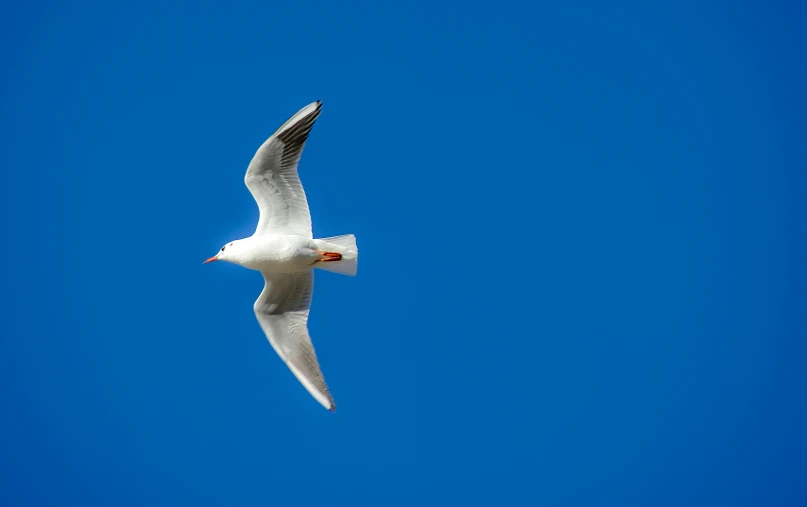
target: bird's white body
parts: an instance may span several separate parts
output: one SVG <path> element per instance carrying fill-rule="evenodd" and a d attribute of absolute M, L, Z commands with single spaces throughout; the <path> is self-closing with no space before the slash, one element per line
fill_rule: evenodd
<path fill-rule="evenodd" d="M 291 273 L 311 269 L 321 256 L 316 251 L 314 240 L 294 235 L 286 235 L 264 234 L 243 239 L 234 242 L 220 255 L 219 259 L 235 263 L 250 269 L 275 273 Z"/>
<path fill-rule="evenodd" d="M 317 241 L 300 236 L 267 234 L 262 236 L 253 236 L 245 241 L 250 251 L 248 258 L 242 265 L 249 268 L 270 273 L 291 273 L 310 270 L 320 261 L 322 255 L 318 253 Z"/>
<path fill-rule="evenodd" d="M 270 234 L 257 235 L 235 241 L 227 245 L 225 250 L 220 253 L 217 260 L 221 260 L 234 263 L 253 270 L 272 273 L 292 273 L 306 271 L 316 268 L 330 270 L 328 263 L 322 263 L 322 252 L 336 252 L 342 255 L 342 263 L 357 259 L 357 251 L 326 239 L 311 239 L 296 235 Z"/>
<path fill-rule="evenodd" d="M 270 343 L 292 372 L 315 399 L 331 411 L 335 410 L 335 405 L 324 380 L 307 328 L 307 323 L 313 287 L 313 269 L 317 268 L 351 276 L 356 274 L 358 251 L 353 234 L 313 240 L 307 200 L 297 172 L 297 166 L 307 137 L 321 109 L 321 103 L 317 101 L 301 109 L 261 145 L 249 165 L 244 181 L 260 208 L 260 218 L 255 233 L 250 237 L 227 243 L 217 254 L 206 261 L 222 260 L 262 272 L 264 279 L 264 288 L 253 307 L 259 323 Z"/>

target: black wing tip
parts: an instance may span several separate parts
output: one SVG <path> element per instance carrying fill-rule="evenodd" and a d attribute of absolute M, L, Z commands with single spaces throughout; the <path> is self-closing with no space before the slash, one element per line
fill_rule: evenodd
<path fill-rule="evenodd" d="M 322 107 L 322 100 L 317 100 L 307 106 L 308 107 L 313 104 L 314 106 L 313 110 L 312 110 L 304 117 L 307 118 L 314 118 L 318 117 L 321 111 Z"/>

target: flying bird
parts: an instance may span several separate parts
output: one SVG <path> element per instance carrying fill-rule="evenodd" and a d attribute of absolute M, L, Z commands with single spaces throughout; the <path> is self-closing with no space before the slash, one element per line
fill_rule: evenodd
<path fill-rule="evenodd" d="M 321 110 L 321 100 L 304 107 L 288 120 L 260 146 L 247 168 L 245 183 L 258 205 L 261 214 L 253 236 L 227 243 L 218 253 L 204 262 L 227 261 L 262 273 L 265 285 L 253 308 L 259 324 L 274 349 L 310 394 L 327 409 L 335 412 L 335 404 L 326 384 L 307 328 L 313 285 L 313 269 L 317 268 L 355 277 L 357 271 L 358 249 L 353 234 L 313 240 L 310 212 L 297 168 L 305 142 Z"/>

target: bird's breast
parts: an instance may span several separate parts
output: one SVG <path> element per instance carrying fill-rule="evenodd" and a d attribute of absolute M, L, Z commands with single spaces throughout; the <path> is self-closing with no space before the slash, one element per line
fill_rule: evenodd
<path fill-rule="evenodd" d="M 260 244 L 256 257 L 257 263 L 256 269 L 273 272 L 296 272 L 310 269 L 319 258 L 317 253 L 307 245 L 308 240 L 301 238 L 281 236 L 270 237 Z"/>

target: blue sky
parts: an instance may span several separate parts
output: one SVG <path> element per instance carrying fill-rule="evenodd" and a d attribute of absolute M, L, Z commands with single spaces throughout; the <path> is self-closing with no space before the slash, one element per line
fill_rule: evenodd
<path fill-rule="evenodd" d="M 645 2 L 252 2 L 50 2 L 4 2 L 0 8 L 0 187 L 4 265 L 0 349 L 0 502 L 4 505 L 561 505 L 565 506 L 806 505 L 807 497 L 805 266 L 805 6 L 796 2 L 677 2 L 655 7 Z M 325 102 L 300 164 L 317 236 L 356 233 L 361 253 L 357 279 L 317 272 L 310 330 L 338 409 L 331 415 L 309 396 L 269 347 L 251 311 L 263 283 L 259 274 L 226 264 L 201 265 L 227 241 L 252 234 L 258 211 L 242 182 L 246 166 L 258 145 L 298 108 L 318 98 Z"/>

